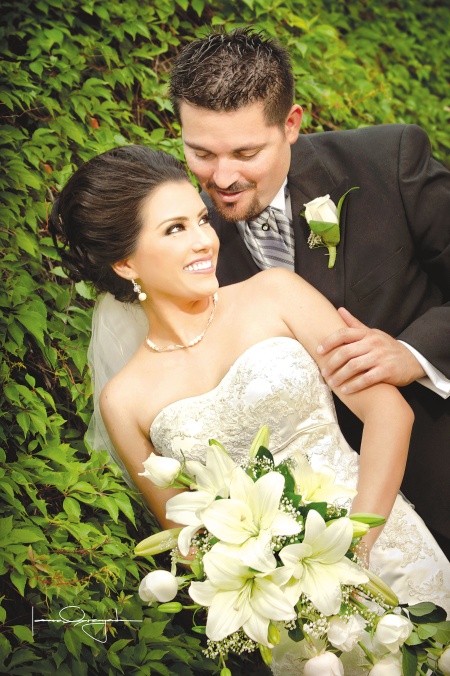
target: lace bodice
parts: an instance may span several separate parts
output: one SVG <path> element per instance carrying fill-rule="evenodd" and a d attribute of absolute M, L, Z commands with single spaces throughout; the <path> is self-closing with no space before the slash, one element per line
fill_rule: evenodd
<path fill-rule="evenodd" d="M 315 362 L 302 345 L 292 338 L 277 337 L 267 339 L 247 349 L 236 361 L 216 388 L 204 394 L 175 402 L 164 409 L 156 416 L 150 431 L 152 443 L 159 453 L 181 459 L 182 455 L 191 459 L 203 459 L 208 441 L 211 437 L 223 443 L 235 460 L 244 462 L 256 432 L 263 425 L 268 425 L 270 430 L 270 449 L 278 462 L 296 447 L 308 455 L 314 451 L 316 466 L 320 457 L 328 464 L 339 470 L 337 451 L 349 450 L 338 428 L 331 393 L 322 378 Z M 357 470 L 351 453 L 349 459 L 350 467 L 340 467 L 340 479 L 350 478 Z"/>

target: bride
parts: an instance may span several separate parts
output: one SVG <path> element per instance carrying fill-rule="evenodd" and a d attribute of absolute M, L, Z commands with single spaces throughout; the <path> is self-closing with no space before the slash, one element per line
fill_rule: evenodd
<path fill-rule="evenodd" d="M 61 243 L 61 260 L 73 279 L 90 281 L 99 293 L 108 292 L 98 303 L 94 316 L 92 349 L 96 390 L 103 380 L 100 402 L 101 415 L 114 448 L 113 454 L 142 495 L 163 528 L 174 526 L 165 516 L 165 503 L 177 490 L 159 490 L 140 474 L 150 453 L 202 459 L 209 437 L 219 439 L 235 459 L 245 458 L 256 431 L 266 423 L 271 431 L 271 450 L 277 463 L 297 449 L 306 454 L 314 468 L 331 467 L 338 483 L 358 489 L 350 510 L 376 513 L 388 518 L 385 527 L 371 530 L 364 540 L 372 569 L 390 585 L 404 604 L 430 599 L 450 611 L 450 565 L 417 513 L 398 493 L 405 466 L 413 418 L 411 410 L 396 388 L 382 383 L 352 395 L 336 389 L 335 394 L 365 423 L 360 455 L 349 448 L 338 428 L 329 389 L 319 373 L 323 361 L 317 349 L 324 337 L 344 325 L 338 313 L 320 293 L 295 274 L 281 268 L 264 271 L 242 283 L 219 289 L 215 273 L 219 244 L 204 204 L 180 163 L 170 156 L 138 145 L 111 150 L 89 161 L 73 175 L 54 204 L 51 220 L 52 237 Z"/>

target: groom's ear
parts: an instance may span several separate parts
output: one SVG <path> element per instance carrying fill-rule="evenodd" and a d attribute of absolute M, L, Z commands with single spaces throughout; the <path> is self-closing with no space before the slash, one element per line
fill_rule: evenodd
<path fill-rule="evenodd" d="M 138 276 L 136 271 L 132 263 L 132 259 L 124 259 L 111 265 L 116 274 L 125 279 L 129 280 L 133 278 Z"/>

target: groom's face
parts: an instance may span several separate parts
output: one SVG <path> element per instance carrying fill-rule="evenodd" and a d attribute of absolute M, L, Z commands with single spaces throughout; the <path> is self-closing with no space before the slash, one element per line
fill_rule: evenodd
<path fill-rule="evenodd" d="M 301 107 L 293 106 L 283 127 L 276 125 L 267 125 L 261 101 L 233 111 L 214 111 L 182 102 L 180 109 L 183 141 L 186 161 L 190 169 L 196 176 L 203 190 L 207 192 L 222 217 L 229 221 L 247 220 L 256 216 L 273 200 L 287 175 L 290 163 L 290 145 L 296 141 L 301 121 Z"/>

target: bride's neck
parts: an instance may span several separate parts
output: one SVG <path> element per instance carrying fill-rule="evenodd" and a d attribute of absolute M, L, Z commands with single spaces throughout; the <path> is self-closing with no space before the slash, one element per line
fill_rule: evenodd
<path fill-rule="evenodd" d="M 202 332 L 211 316 L 214 305 L 213 295 L 206 298 L 189 301 L 172 300 L 167 299 L 143 304 L 149 323 L 149 329 L 147 337 L 158 346 L 163 347 L 168 344 L 174 344 L 185 345 Z"/>

